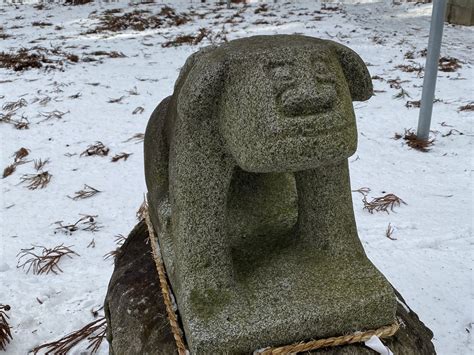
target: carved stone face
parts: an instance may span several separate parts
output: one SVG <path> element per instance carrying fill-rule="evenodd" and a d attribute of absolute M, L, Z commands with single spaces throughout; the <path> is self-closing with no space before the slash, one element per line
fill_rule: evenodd
<path fill-rule="evenodd" d="M 330 47 L 313 45 L 304 47 L 297 46 L 275 49 L 255 49 L 231 58 L 227 76 L 219 105 L 220 129 L 228 150 L 242 169 L 252 172 L 277 172 L 305 170 L 345 159 L 354 153 L 357 145 L 356 125 L 350 90 L 338 59 Z"/>

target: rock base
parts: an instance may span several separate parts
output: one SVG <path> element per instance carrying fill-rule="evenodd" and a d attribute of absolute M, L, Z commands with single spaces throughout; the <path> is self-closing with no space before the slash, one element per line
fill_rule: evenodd
<path fill-rule="evenodd" d="M 471 0 L 449 0 L 447 5 L 446 16 L 446 21 L 452 24 L 460 25 L 473 26 L 474 24 L 474 2 Z"/>
<path fill-rule="evenodd" d="M 146 224 L 142 221 L 134 228 L 116 256 L 114 272 L 110 281 L 105 303 L 105 313 L 107 320 L 107 338 L 111 355 L 132 354 L 176 354 L 177 350 L 166 315 L 166 311 L 162 297 L 157 274 L 151 251 L 151 246 L 147 244 L 148 234 Z M 398 299 L 397 318 L 401 325 L 400 330 L 392 337 L 383 341 L 395 354 L 412 355 L 437 354 L 431 341 L 433 334 L 406 305 L 401 295 L 395 290 Z M 370 355 L 378 353 L 360 344 L 316 350 L 310 353 L 316 354 L 361 355 Z"/>

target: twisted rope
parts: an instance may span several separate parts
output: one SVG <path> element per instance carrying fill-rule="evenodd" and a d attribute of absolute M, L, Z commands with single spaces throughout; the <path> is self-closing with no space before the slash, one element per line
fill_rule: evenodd
<path fill-rule="evenodd" d="M 368 341 L 374 335 L 380 338 L 387 338 L 393 335 L 399 330 L 399 323 L 394 324 L 363 332 L 358 332 L 347 335 L 316 340 L 312 340 L 307 342 L 301 342 L 279 347 L 270 347 L 255 351 L 254 354 L 271 355 L 290 354 L 315 350 L 326 347 L 332 347 Z M 158 246 L 158 240 L 149 216 L 147 203 L 144 213 L 145 220 L 151 241 L 152 251 L 159 277 L 160 286 L 166 308 L 167 315 L 176 344 L 179 355 L 188 355 L 189 351 L 186 348 L 183 338 L 183 332 L 178 322 L 171 298 L 171 292 L 164 266 Z"/>
<path fill-rule="evenodd" d="M 171 294 L 165 269 L 162 261 L 160 252 L 158 248 L 158 241 L 148 213 L 148 205 L 146 205 L 144 215 L 148 230 L 152 248 L 152 252 L 158 273 L 159 277 L 160 286 L 168 318 L 171 328 L 173 336 L 175 340 L 179 355 L 184 355 L 189 354 L 184 343 L 182 335 L 182 331 L 178 322 L 176 314 L 173 308 L 173 304 L 171 298 Z"/>
<path fill-rule="evenodd" d="M 271 355 L 275 355 L 295 353 L 310 351 L 326 347 L 331 347 L 356 343 L 368 341 L 374 335 L 380 338 L 386 338 L 395 334 L 399 328 L 399 323 L 395 323 L 389 326 L 385 326 L 381 327 L 376 330 L 371 330 L 363 332 L 359 332 L 352 334 L 343 336 L 333 337 L 305 342 L 302 342 L 280 347 L 270 348 L 266 348 L 255 352 L 255 354 Z"/>

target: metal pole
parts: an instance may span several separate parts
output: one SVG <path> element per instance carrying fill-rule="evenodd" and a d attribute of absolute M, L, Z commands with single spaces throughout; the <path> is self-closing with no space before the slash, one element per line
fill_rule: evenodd
<path fill-rule="evenodd" d="M 434 0 L 433 5 L 431 21 L 427 56 L 423 84 L 421 103 L 417 133 L 417 138 L 421 140 L 428 140 L 432 113 L 432 112 L 437 76 L 438 66 L 443 30 L 446 8 L 446 0 Z"/>
<path fill-rule="evenodd" d="M 227 0 L 227 8 L 230 9 L 231 7 L 231 0 Z"/>

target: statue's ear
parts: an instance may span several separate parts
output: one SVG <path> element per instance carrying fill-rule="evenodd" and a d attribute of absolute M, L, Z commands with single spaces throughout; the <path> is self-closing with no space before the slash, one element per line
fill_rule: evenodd
<path fill-rule="evenodd" d="M 217 53 L 210 48 L 200 53 L 198 52 L 190 62 L 185 65 L 185 72 L 181 75 L 174 95 L 178 95 L 179 108 L 184 114 L 199 118 L 199 116 L 211 116 L 220 97 L 224 83 L 224 79 L 227 71 L 224 59 L 222 53 Z"/>
<path fill-rule="evenodd" d="M 349 87 L 351 95 L 353 101 L 364 101 L 369 99 L 373 94 L 373 87 L 371 77 L 364 62 L 356 52 L 345 46 L 332 41 L 327 41 L 328 43 L 334 50 L 341 66 Z"/>

